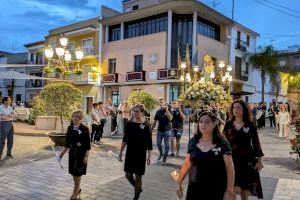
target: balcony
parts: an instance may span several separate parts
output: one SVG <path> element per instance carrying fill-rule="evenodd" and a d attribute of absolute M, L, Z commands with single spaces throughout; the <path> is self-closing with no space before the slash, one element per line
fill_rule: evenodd
<path fill-rule="evenodd" d="M 79 75 L 71 75 L 69 78 L 69 80 L 74 82 L 75 84 L 80 85 L 87 85 L 91 84 L 92 85 L 97 83 L 97 78 L 95 78 L 94 74 L 89 72 L 90 73 L 84 73 L 78 76 Z"/>
<path fill-rule="evenodd" d="M 248 75 L 244 73 L 238 73 L 240 74 L 235 74 L 235 79 L 243 81 L 246 81 L 244 82 L 248 81 Z"/>
<path fill-rule="evenodd" d="M 127 72 L 126 77 L 126 82 L 142 81 L 145 81 L 145 76 L 146 72 L 145 71 L 141 71 L 139 72 Z"/>
<path fill-rule="evenodd" d="M 239 39 L 238 40 L 237 38 L 236 43 L 235 49 L 238 49 L 244 52 L 248 51 L 247 50 L 247 43 Z"/>
<path fill-rule="evenodd" d="M 118 81 L 118 74 L 116 73 L 112 74 L 106 74 L 101 76 L 102 83 L 117 83 Z"/>
<path fill-rule="evenodd" d="M 167 68 L 169 69 L 158 69 L 158 75 L 157 79 L 159 80 L 174 79 L 178 79 L 179 77 L 179 70 L 177 69 L 171 68 Z"/>

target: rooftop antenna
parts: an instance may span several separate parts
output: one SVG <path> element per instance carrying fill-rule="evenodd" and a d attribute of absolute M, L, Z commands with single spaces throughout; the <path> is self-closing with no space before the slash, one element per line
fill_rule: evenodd
<path fill-rule="evenodd" d="M 76 8 L 74 13 L 75 15 L 75 22 L 78 22 L 81 17 L 80 17 L 78 13 L 78 9 Z"/>
<path fill-rule="evenodd" d="M 215 9 L 217 6 L 218 5 L 221 3 L 219 0 L 211 0 L 212 7 Z"/>

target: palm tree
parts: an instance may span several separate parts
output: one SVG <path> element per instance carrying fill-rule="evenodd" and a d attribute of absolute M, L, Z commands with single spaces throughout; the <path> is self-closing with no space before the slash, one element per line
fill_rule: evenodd
<path fill-rule="evenodd" d="M 273 85 L 274 83 L 277 89 L 280 86 L 276 86 L 278 82 L 279 71 L 278 68 L 278 57 L 277 53 L 274 49 L 273 46 L 268 46 L 264 47 L 259 47 L 260 52 L 255 54 L 250 57 L 250 61 L 253 65 L 253 68 L 258 70 L 259 72 L 260 70 L 262 89 L 262 102 L 264 102 L 265 84 L 267 74 L 270 78 L 271 76 L 270 80 Z"/>

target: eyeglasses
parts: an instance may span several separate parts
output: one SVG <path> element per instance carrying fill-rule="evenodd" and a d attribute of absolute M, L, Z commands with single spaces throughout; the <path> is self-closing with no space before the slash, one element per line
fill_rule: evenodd
<path fill-rule="evenodd" d="M 132 111 L 136 113 L 141 112 L 140 110 L 134 110 Z"/>

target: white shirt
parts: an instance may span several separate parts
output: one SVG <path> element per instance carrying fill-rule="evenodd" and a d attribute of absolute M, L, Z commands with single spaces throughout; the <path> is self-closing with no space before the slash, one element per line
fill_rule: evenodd
<path fill-rule="evenodd" d="M 281 124 L 286 124 L 290 123 L 290 116 L 289 112 L 285 111 L 286 112 L 280 111 L 278 115 L 278 123 Z"/>
<path fill-rule="evenodd" d="M 13 108 L 10 106 L 5 106 L 3 103 L 1 106 L 0 104 L 0 121 L 12 121 L 13 119 L 14 118 L 10 118 L 10 120 L 2 120 L 1 117 L 4 115 L 9 115 L 14 114 Z"/>

